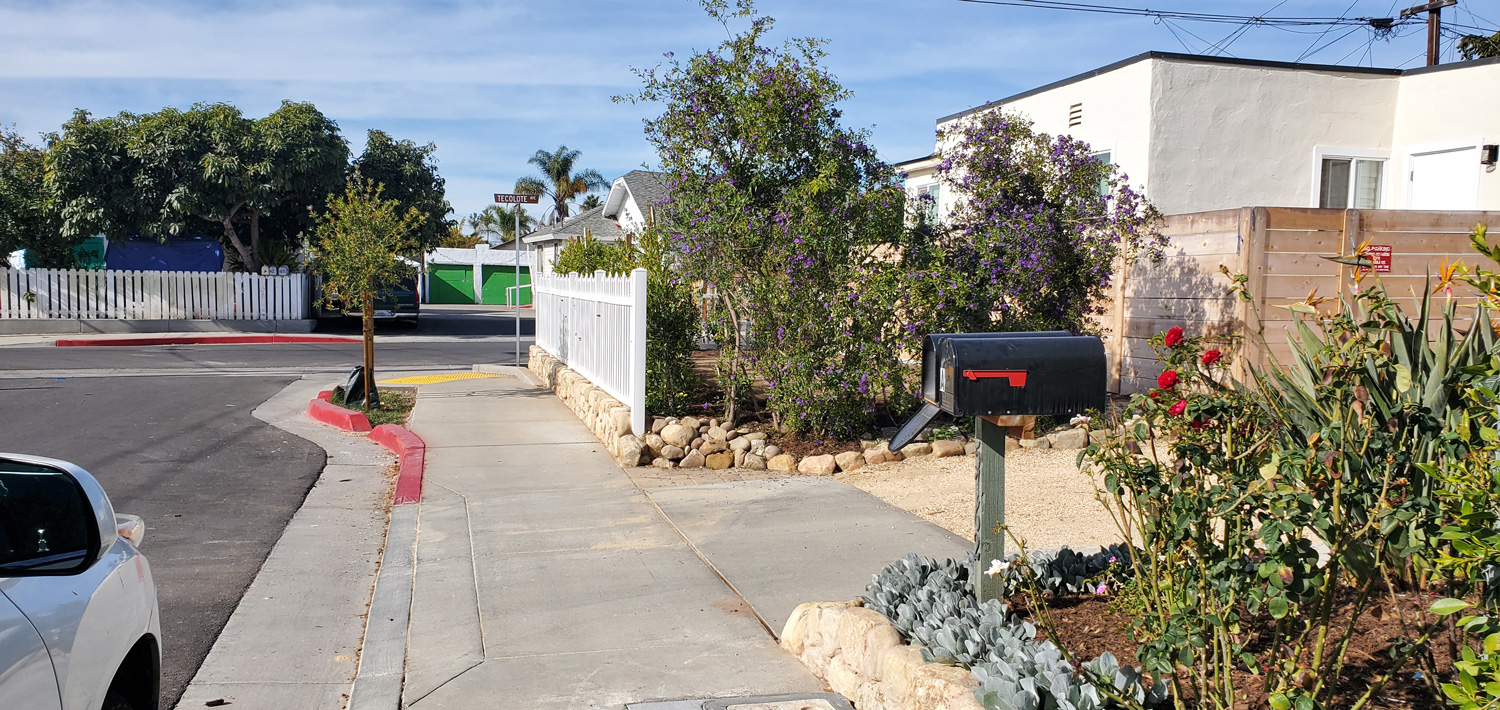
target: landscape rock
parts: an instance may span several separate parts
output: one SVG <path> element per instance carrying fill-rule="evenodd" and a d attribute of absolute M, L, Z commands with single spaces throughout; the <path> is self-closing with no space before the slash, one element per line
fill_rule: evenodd
<path fill-rule="evenodd" d="M 690 443 L 690 448 L 695 449 L 701 449 L 705 441 L 702 437 L 692 439 Z"/>
<path fill-rule="evenodd" d="M 728 438 L 728 432 L 717 426 L 712 426 L 705 432 L 705 439 L 712 441 L 726 441 Z"/>
<path fill-rule="evenodd" d="M 767 459 L 773 458 L 776 456 L 781 455 L 782 451 L 779 447 L 773 444 L 770 444 L 765 447 L 762 453 Z"/>
<path fill-rule="evenodd" d="M 720 421 L 716 418 L 710 418 L 709 422 L 709 426 L 716 428 L 721 426 Z"/>
<path fill-rule="evenodd" d="M 829 475 L 837 471 L 837 464 L 834 456 L 826 454 L 806 457 L 797 465 L 797 472 L 809 475 Z"/>
<path fill-rule="evenodd" d="M 661 417 L 653 419 L 651 427 L 651 434 L 659 434 L 667 426 L 669 422 Z"/>
<path fill-rule="evenodd" d="M 699 420 L 693 417 L 684 417 L 679 420 L 678 424 L 691 431 L 696 432 L 700 425 Z"/>
<path fill-rule="evenodd" d="M 731 468 L 734 462 L 732 454 L 724 452 L 710 454 L 706 457 L 705 464 L 707 468 L 714 470 L 723 470 Z"/>
<path fill-rule="evenodd" d="M 728 445 L 731 450 L 738 452 L 744 452 L 750 450 L 752 442 L 742 437 L 728 441 Z"/>
<path fill-rule="evenodd" d="M 1044 437 L 1035 439 L 1026 439 L 1020 440 L 1020 444 L 1023 449 L 1047 449 L 1051 448 L 1051 439 Z"/>
<path fill-rule="evenodd" d="M 689 448 L 691 442 L 693 438 L 691 430 L 679 424 L 672 424 L 663 428 L 660 434 L 665 443 L 674 446 L 681 448 Z"/>
<path fill-rule="evenodd" d="M 741 432 L 744 438 L 751 441 L 762 440 L 767 440 L 767 435 L 763 432 Z"/>
<path fill-rule="evenodd" d="M 863 451 L 871 449 L 878 445 L 878 442 L 872 439 L 861 439 L 859 442 L 860 450 Z"/>
<path fill-rule="evenodd" d="M 797 467 L 797 463 L 796 458 L 788 454 L 779 454 L 770 458 L 767 462 L 767 468 L 772 471 L 789 472 L 795 471 Z"/>
<path fill-rule="evenodd" d="M 841 452 L 834 457 L 840 471 L 854 471 L 866 465 L 864 457 L 861 452 L 851 452 Z"/>
<path fill-rule="evenodd" d="M 934 458 L 942 458 L 963 455 L 965 447 L 962 442 L 951 440 L 939 440 L 931 444 L 931 453 Z"/>
<path fill-rule="evenodd" d="M 929 443 L 919 441 L 906 445 L 899 454 L 907 458 L 912 458 L 925 455 L 932 453 L 933 449 L 932 445 Z"/>
<path fill-rule="evenodd" d="M 646 446 L 653 456 L 660 457 L 663 449 L 667 444 L 663 438 L 655 433 L 649 433 L 644 438 Z"/>
<path fill-rule="evenodd" d="M 901 461 L 904 457 L 902 453 L 890 451 L 887 443 L 883 442 L 872 448 L 868 449 L 863 452 L 863 456 L 867 464 L 872 465 L 888 462 Z"/>
<path fill-rule="evenodd" d="M 714 440 L 707 440 L 697 449 L 705 455 L 713 454 L 726 451 L 728 447 L 722 441 Z"/>
<path fill-rule="evenodd" d="M 752 453 L 745 453 L 743 461 L 738 462 L 738 466 L 748 470 L 766 470 L 767 466 L 766 459 L 758 454 Z"/>
<path fill-rule="evenodd" d="M 1089 434 L 1087 430 L 1080 428 L 1076 428 L 1054 433 L 1048 437 L 1051 441 L 1051 447 L 1058 449 L 1081 449 L 1086 448 L 1089 442 Z"/>
<path fill-rule="evenodd" d="M 752 453 L 763 454 L 767 448 L 767 444 L 765 440 L 749 440 L 741 438 L 749 443 L 748 451 Z"/>
<path fill-rule="evenodd" d="M 669 460 L 676 461 L 682 459 L 686 455 L 686 451 L 680 447 L 668 444 L 660 451 L 660 456 Z"/>
<path fill-rule="evenodd" d="M 652 466 L 659 469 L 674 469 L 676 464 L 671 460 L 662 457 L 658 457 L 652 461 Z"/>
<path fill-rule="evenodd" d="M 680 462 L 679 467 L 685 469 L 693 469 L 702 468 L 705 463 L 705 456 L 696 450 L 688 453 Z"/>
<path fill-rule="evenodd" d="M 622 467 L 634 467 L 640 465 L 643 454 L 646 450 L 645 442 L 635 435 L 626 435 L 618 438 L 615 445 L 616 459 Z"/>
<path fill-rule="evenodd" d="M 977 441 L 972 441 L 964 444 L 964 453 L 967 455 L 974 455 L 978 452 L 979 444 Z M 1009 448 L 1009 439 L 1006 446 Z"/>
<path fill-rule="evenodd" d="M 734 459 L 734 467 L 739 468 L 743 467 L 744 459 L 746 452 L 742 450 L 737 450 L 732 452 Z"/>
<path fill-rule="evenodd" d="M 1101 445 L 1105 444 L 1111 432 L 1104 430 L 1094 430 L 1089 433 L 1089 439 L 1090 443 Z"/>

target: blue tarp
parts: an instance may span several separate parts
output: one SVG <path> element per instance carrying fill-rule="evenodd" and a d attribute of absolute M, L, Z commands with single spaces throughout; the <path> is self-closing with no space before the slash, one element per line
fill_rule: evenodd
<path fill-rule="evenodd" d="M 199 236 L 190 238 L 170 239 L 163 243 L 153 239 L 136 237 L 125 240 L 109 240 L 105 256 L 106 268 L 110 270 L 185 271 L 218 272 L 222 270 L 223 258 L 222 247 L 217 240 Z"/>

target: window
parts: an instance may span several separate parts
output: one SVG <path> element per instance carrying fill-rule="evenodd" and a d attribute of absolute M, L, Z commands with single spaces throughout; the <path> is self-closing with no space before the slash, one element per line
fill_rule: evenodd
<path fill-rule="evenodd" d="M 1319 207 L 1338 209 L 1379 209 L 1383 177 L 1384 160 L 1330 157 L 1326 157 L 1321 160 L 1319 192 Z"/>
<path fill-rule="evenodd" d="M 937 224 L 940 214 L 939 209 L 940 187 L 938 182 L 915 189 L 917 198 L 922 201 L 920 218 L 924 224 Z"/>
<path fill-rule="evenodd" d="M 1103 151 L 1091 154 L 1092 158 L 1106 165 L 1112 165 L 1112 151 Z M 1099 195 L 1106 195 L 1110 193 L 1109 175 L 1107 174 L 1100 177 L 1099 183 L 1097 189 Z"/>
<path fill-rule="evenodd" d="M 72 571 L 85 562 L 91 543 L 92 512 L 81 489 L 68 475 L 54 469 L 11 461 L 0 461 L 0 577 L 10 572 L 55 573 Z"/>

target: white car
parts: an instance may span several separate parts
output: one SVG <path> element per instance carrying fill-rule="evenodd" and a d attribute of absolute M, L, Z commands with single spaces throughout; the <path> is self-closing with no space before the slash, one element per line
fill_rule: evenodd
<path fill-rule="evenodd" d="M 54 459 L 0 453 L 0 708 L 12 710 L 158 710 L 160 673 L 160 627 L 156 589 L 147 561 L 137 549 L 145 528 L 139 517 L 116 515 L 102 487 L 89 473 L 72 464 Z"/>

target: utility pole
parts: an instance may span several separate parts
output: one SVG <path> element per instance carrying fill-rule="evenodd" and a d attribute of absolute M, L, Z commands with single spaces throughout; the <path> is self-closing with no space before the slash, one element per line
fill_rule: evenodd
<path fill-rule="evenodd" d="M 1458 0 L 1436 0 L 1422 5 L 1412 7 L 1402 11 L 1400 15 L 1401 19 L 1406 19 L 1425 12 L 1428 16 L 1427 66 L 1436 66 L 1439 62 L 1441 31 L 1441 8 L 1455 6 Z"/>

